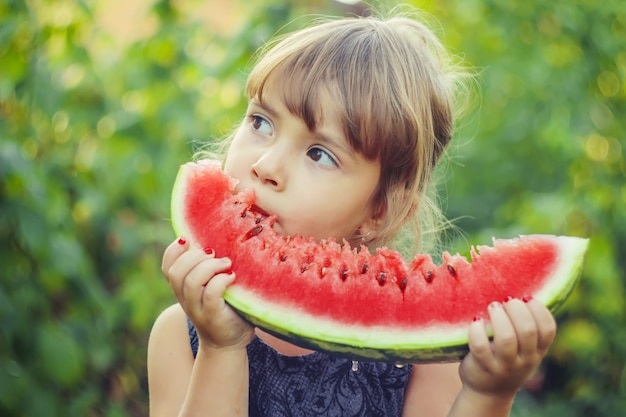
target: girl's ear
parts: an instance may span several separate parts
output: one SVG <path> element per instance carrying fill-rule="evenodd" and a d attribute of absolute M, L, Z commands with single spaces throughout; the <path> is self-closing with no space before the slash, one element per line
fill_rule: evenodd
<path fill-rule="evenodd" d="M 360 241 L 356 243 L 367 245 L 376 238 L 377 234 L 378 226 L 377 228 L 375 222 L 370 219 L 359 227 L 356 234 Z"/>
<path fill-rule="evenodd" d="M 356 236 L 358 240 L 356 243 L 368 246 L 371 242 L 379 240 L 380 231 L 383 225 L 384 216 L 385 210 L 380 209 L 373 213 L 371 217 L 361 224 L 357 231 Z"/>
<path fill-rule="evenodd" d="M 391 198 L 387 205 L 383 205 L 373 212 L 370 218 L 365 221 L 358 229 L 356 235 L 359 244 L 369 245 L 374 242 L 377 244 L 393 239 L 400 228 L 412 219 L 415 215 L 419 207 L 419 197 L 407 191 L 403 190 L 399 199 L 397 193 L 395 199 Z"/>

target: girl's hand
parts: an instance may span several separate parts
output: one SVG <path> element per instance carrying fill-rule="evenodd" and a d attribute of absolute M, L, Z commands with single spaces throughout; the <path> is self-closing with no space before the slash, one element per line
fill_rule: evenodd
<path fill-rule="evenodd" d="M 493 303 L 489 308 L 490 321 L 493 332 L 493 341 L 489 340 L 485 326 L 481 319 L 471 324 L 469 335 L 470 352 L 461 363 L 460 374 L 465 389 L 469 389 L 475 393 L 512 398 L 532 374 L 546 353 L 556 334 L 556 323 L 548 309 L 539 302 L 531 299 L 526 302 L 513 298 L 503 303 Z"/>
<path fill-rule="evenodd" d="M 253 336 L 253 327 L 240 318 L 231 307 L 227 305 L 223 298 L 224 291 L 235 280 L 235 275 L 231 270 L 231 261 L 227 258 L 215 258 L 212 252 L 193 248 L 181 237 L 167 247 L 164 253 L 161 268 L 180 304 L 185 312 L 196 328 L 201 345 L 218 349 L 223 348 L 242 348 L 249 344 Z"/>

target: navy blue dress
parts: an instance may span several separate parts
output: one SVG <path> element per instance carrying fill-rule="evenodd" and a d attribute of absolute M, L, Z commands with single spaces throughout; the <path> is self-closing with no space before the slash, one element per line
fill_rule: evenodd
<path fill-rule="evenodd" d="M 362 362 L 354 363 L 350 359 L 339 358 L 320 352 L 316 352 L 302 356 L 291 357 L 280 354 L 256 336 L 247 347 L 250 373 L 249 390 L 249 417 L 310 417 L 314 416 L 335 417 L 386 417 L 401 416 L 405 391 L 412 369 L 410 365 L 399 368 L 393 364 L 374 362 Z M 188 319 L 188 325 L 191 347 L 195 358 L 198 347 L 197 331 Z"/>

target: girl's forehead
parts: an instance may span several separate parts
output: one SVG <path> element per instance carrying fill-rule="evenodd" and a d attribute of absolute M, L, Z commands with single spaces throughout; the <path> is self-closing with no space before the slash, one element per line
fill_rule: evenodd
<path fill-rule="evenodd" d="M 343 107 L 337 93 L 333 92 L 335 88 L 330 81 L 319 80 L 315 85 L 303 84 L 297 74 L 286 74 L 282 71 L 275 71 L 267 76 L 265 80 L 259 86 L 253 97 L 261 103 L 268 105 L 282 105 L 292 114 L 301 118 L 310 130 L 314 131 L 323 125 L 332 124 L 344 128 L 341 115 Z"/>
<path fill-rule="evenodd" d="M 293 93 L 285 94 L 284 89 L 282 89 L 279 82 L 269 82 L 264 85 L 264 89 L 251 99 L 251 102 L 256 102 L 266 109 L 269 113 L 278 114 L 282 111 L 288 112 L 294 116 L 300 118 L 311 132 L 326 138 L 333 138 L 330 141 L 338 143 L 341 142 L 342 146 L 353 149 L 345 135 L 346 127 L 343 122 L 340 106 L 329 89 L 322 85 L 316 94 L 313 102 L 298 104 Z M 314 121 L 312 124 L 306 117 L 308 111 L 303 110 L 304 107 L 310 107 L 310 112 Z"/>

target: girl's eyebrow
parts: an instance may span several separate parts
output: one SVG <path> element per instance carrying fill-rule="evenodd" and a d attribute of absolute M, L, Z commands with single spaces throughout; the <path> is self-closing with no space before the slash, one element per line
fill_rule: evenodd
<path fill-rule="evenodd" d="M 266 102 L 262 102 L 256 98 L 252 98 L 250 101 L 252 105 L 259 107 L 269 114 L 272 118 L 277 118 L 279 115 L 277 111 Z"/>
<path fill-rule="evenodd" d="M 349 155 L 353 155 L 353 150 L 345 141 L 319 131 L 320 130 L 310 131 L 319 142 L 331 147 L 338 148 L 342 151 Z M 260 108 L 264 111 L 268 113 L 274 120 L 280 117 L 279 112 L 275 110 L 272 106 L 265 101 L 261 101 L 256 97 L 249 100 L 251 104 Z"/>
<path fill-rule="evenodd" d="M 349 146 L 348 147 L 344 140 L 337 139 L 333 136 L 330 136 L 321 132 L 318 130 L 314 131 L 316 132 L 312 132 L 318 141 L 324 144 L 329 145 L 334 148 L 338 148 L 347 153 L 348 154 L 352 154 L 353 152 Z"/>

